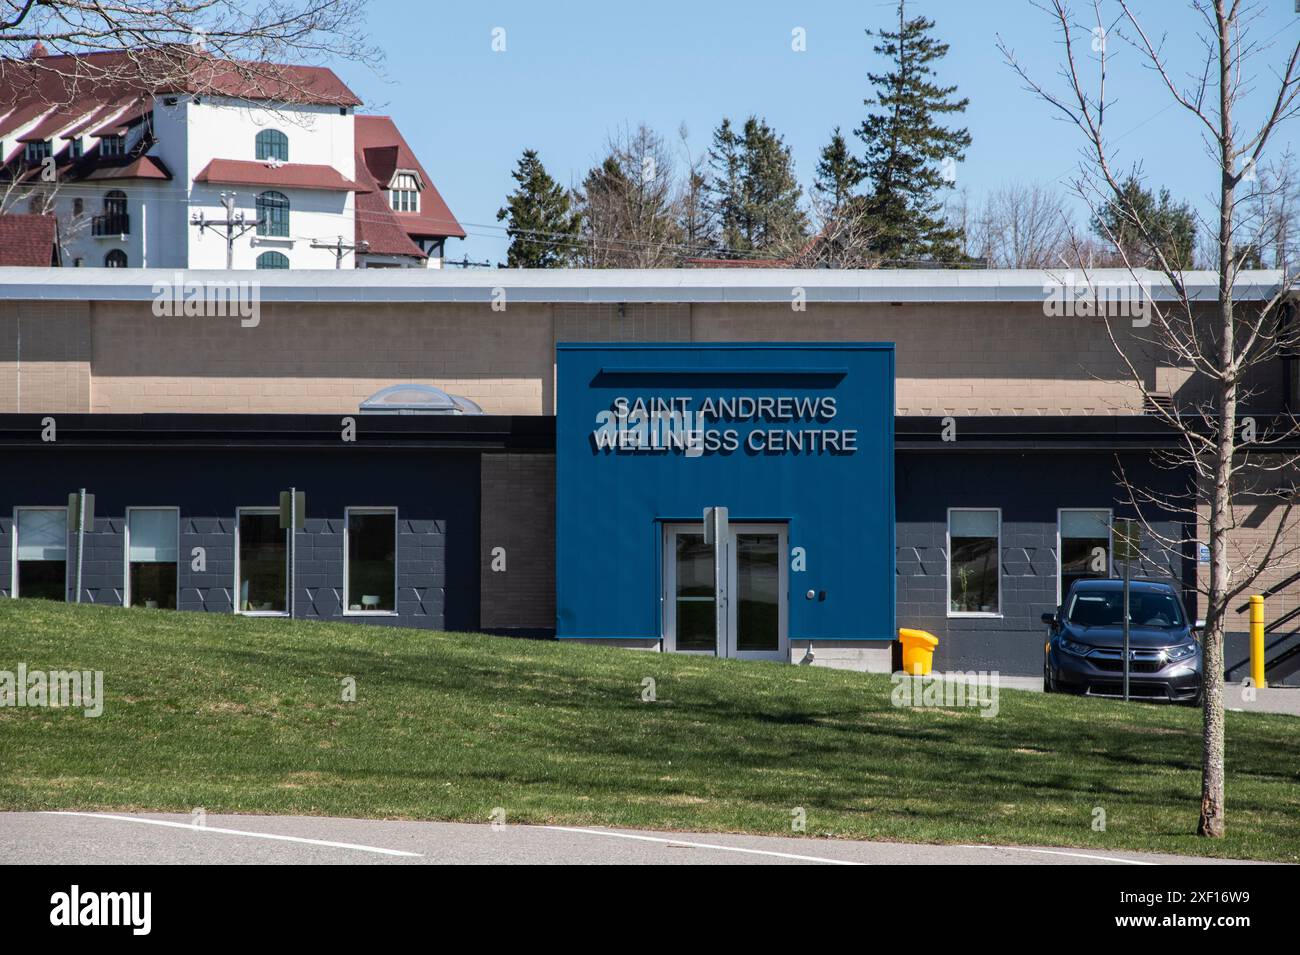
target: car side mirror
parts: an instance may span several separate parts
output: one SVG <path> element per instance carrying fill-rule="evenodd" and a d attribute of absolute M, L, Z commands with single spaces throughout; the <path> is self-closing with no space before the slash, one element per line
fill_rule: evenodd
<path fill-rule="evenodd" d="M 1050 625 L 1054 625 L 1056 621 L 1056 614 L 1048 612 L 1041 615 L 1041 621 L 1045 624 Z"/>
<path fill-rule="evenodd" d="M 1203 631 L 1206 627 L 1206 621 L 1203 619 L 1199 619 L 1194 622 L 1193 629 L 1197 631 Z"/>

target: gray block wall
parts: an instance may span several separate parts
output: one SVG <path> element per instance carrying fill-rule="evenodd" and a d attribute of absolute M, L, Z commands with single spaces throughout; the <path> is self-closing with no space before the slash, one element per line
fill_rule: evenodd
<path fill-rule="evenodd" d="M 351 448 L 325 452 L 270 453 L 133 451 L 129 453 L 69 451 L 57 455 L 14 452 L 0 481 L 0 596 L 10 597 L 14 506 L 63 507 L 68 487 L 86 486 L 96 494 L 96 519 L 84 546 L 82 602 L 121 607 L 125 588 L 125 512 L 129 506 L 177 506 L 180 510 L 178 566 L 178 610 L 229 613 L 234 610 L 236 508 L 274 506 L 280 489 L 293 485 L 307 492 L 306 525 L 295 534 L 295 617 L 314 619 L 343 619 L 344 516 L 347 506 L 397 507 L 397 615 L 347 618 L 372 625 L 471 630 L 479 627 L 479 480 L 477 452 L 439 452 L 420 449 L 378 455 Z M 70 529 L 68 545 L 68 599 L 75 600 L 76 535 Z M 195 554 L 203 549 L 206 566 L 196 570 Z"/>
<path fill-rule="evenodd" d="M 483 456 L 481 467 L 481 509 L 480 558 L 481 624 L 484 629 L 553 631 L 556 624 L 555 569 L 555 456 L 551 454 L 498 453 Z M 493 570 L 493 549 L 505 548 L 505 571 Z"/>
<path fill-rule="evenodd" d="M 1109 454 L 984 454 L 958 452 L 898 454 L 896 477 L 896 598 L 898 626 L 927 630 L 939 638 L 934 666 L 947 670 L 998 670 L 1009 675 L 1041 674 L 1046 628 L 1039 618 L 1057 607 L 1057 525 L 1059 508 L 1112 508 L 1117 516 L 1126 516 L 1115 502 L 1123 497 L 1115 475 L 1115 458 Z M 948 617 L 947 512 L 950 507 L 984 507 L 1001 509 L 1001 613 L 995 617 Z M 1195 566 L 1187 560 L 1151 547 L 1140 570 L 1135 564 L 1134 574 L 1169 576 L 1176 583 L 1186 583 Z M 1168 473 L 1151 470 L 1148 462 L 1125 461 L 1128 475 L 1158 483 L 1170 480 Z M 1173 520 L 1154 521 L 1167 535 L 1178 536 Z"/>

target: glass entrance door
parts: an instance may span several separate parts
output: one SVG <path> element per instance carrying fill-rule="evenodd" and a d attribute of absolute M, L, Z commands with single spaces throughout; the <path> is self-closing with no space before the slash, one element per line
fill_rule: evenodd
<path fill-rule="evenodd" d="M 784 560 L 786 532 L 784 524 L 732 524 L 727 541 L 723 541 L 721 579 L 717 579 L 714 545 L 705 544 L 702 524 L 667 525 L 664 542 L 664 644 L 668 651 L 706 653 L 739 658 L 789 660 L 787 629 L 787 566 Z M 719 627 L 719 607 L 723 626 Z"/>
<path fill-rule="evenodd" d="M 694 529 L 678 529 L 668 535 L 667 546 L 669 573 L 665 575 L 669 590 L 670 631 L 673 636 L 668 648 L 679 652 L 717 653 L 716 611 L 718 599 L 715 589 L 714 546 L 705 544 L 702 526 Z"/>

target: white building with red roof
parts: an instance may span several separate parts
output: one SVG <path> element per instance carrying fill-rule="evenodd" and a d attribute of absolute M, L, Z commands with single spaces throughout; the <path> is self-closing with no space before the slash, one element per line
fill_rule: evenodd
<path fill-rule="evenodd" d="M 465 233 L 390 117 L 355 115 L 361 100 L 328 68 L 259 64 L 249 71 L 186 49 L 183 64 L 167 81 L 132 82 L 118 66 L 121 55 L 47 56 L 36 50 L 27 60 L 0 62 L 0 213 L 52 213 L 59 219 L 63 264 L 91 267 L 227 268 L 441 267 L 445 240 Z"/>

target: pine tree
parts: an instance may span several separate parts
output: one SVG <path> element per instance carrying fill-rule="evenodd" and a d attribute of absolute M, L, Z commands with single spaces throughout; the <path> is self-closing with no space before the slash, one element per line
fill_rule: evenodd
<path fill-rule="evenodd" d="M 1192 268 L 1196 231 L 1196 215 L 1190 204 L 1175 202 L 1168 189 L 1161 189 L 1158 195 L 1144 187 L 1135 174 L 1122 181 L 1120 195 L 1109 200 L 1092 219 L 1091 226 L 1097 236 L 1115 247 L 1117 266 L 1161 268 L 1162 262 L 1176 269 Z"/>
<path fill-rule="evenodd" d="M 953 99 L 957 87 L 936 85 L 933 64 L 944 57 L 950 48 L 930 35 L 935 22 L 924 17 L 906 18 L 905 3 L 899 0 L 897 32 L 880 31 L 873 51 L 889 60 L 893 69 L 885 74 L 867 74 L 877 96 L 863 101 L 871 111 L 856 132 L 866 147 L 864 166 L 870 185 L 864 204 L 874 251 L 884 260 L 954 260 L 960 256 L 961 232 L 945 223 L 937 193 L 951 185 L 951 177 L 945 178 L 943 166 L 962 160 L 972 140 L 967 130 L 940 126 L 935 118 L 965 111 L 969 99 Z"/>
<path fill-rule="evenodd" d="M 857 188 L 864 179 L 866 174 L 861 161 L 851 153 L 840 129 L 836 127 L 827 146 L 823 148 L 815 171 L 814 192 L 830 214 L 840 214 L 857 195 Z"/>
<path fill-rule="evenodd" d="M 797 249 L 807 236 L 807 216 L 801 207 L 802 191 L 794 174 L 790 149 L 766 121 L 750 116 L 739 134 L 725 118 L 715 132 L 710 164 L 714 173 L 710 180 L 710 211 L 716 218 L 719 231 L 719 256 L 726 258 L 744 258 L 756 256 L 781 257 Z"/>
<path fill-rule="evenodd" d="M 838 126 L 833 132 L 830 141 L 821 152 L 815 173 L 811 196 L 813 212 L 816 218 L 816 239 L 802 250 L 795 265 L 806 268 L 862 268 L 876 266 L 878 257 L 872 252 L 868 218 L 865 212 L 865 200 L 858 189 L 865 176 L 863 164 L 850 150 Z"/>
<path fill-rule="evenodd" d="M 497 221 L 508 220 L 506 232 L 510 239 L 505 268 L 557 268 L 566 266 L 571 262 L 578 243 L 580 218 L 574 210 L 571 196 L 546 171 L 536 151 L 529 149 L 524 152 L 511 175 L 518 185 L 508 197 L 506 207 L 498 210 Z"/>

